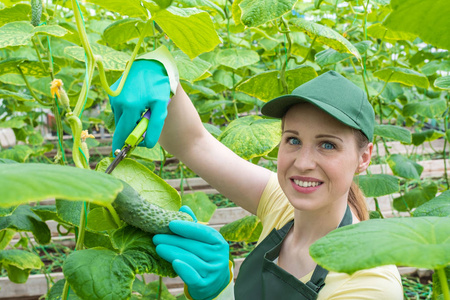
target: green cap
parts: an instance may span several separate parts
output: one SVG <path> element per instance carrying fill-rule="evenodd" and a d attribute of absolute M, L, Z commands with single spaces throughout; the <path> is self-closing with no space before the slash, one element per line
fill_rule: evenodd
<path fill-rule="evenodd" d="M 277 118 L 282 118 L 291 106 L 303 102 L 307 102 L 315 105 L 335 118 L 339 121 L 351 127 L 362 131 L 365 136 L 372 142 L 374 129 L 375 117 L 374 111 L 364 91 L 347 79 L 335 71 L 329 71 L 297 87 L 291 94 L 278 97 L 268 102 L 263 106 L 261 111 L 264 115 Z"/>

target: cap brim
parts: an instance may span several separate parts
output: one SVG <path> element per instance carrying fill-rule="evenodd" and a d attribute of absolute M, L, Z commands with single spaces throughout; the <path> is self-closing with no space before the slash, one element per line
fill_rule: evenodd
<path fill-rule="evenodd" d="M 351 127 L 356 129 L 361 130 L 360 126 L 353 121 L 353 120 L 340 110 L 330 105 L 320 101 L 305 97 L 298 96 L 294 95 L 285 95 L 274 99 L 268 102 L 262 107 L 261 111 L 263 115 L 276 118 L 282 118 L 286 113 L 293 105 L 307 102 L 312 104 L 324 111 L 339 121 Z"/>

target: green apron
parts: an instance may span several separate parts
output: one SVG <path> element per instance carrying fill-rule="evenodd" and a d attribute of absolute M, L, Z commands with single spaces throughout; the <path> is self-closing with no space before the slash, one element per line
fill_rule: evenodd
<path fill-rule="evenodd" d="M 269 235 L 254 249 L 244 261 L 240 268 L 235 287 L 235 300 L 312 300 L 317 299 L 320 289 L 325 285 L 325 281 L 328 271 L 317 265 L 310 280 L 305 284 L 289 273 L 277 265 L 274 261 L 279 255 L 282 244 L 294 221 L 292 220 L 279 230 L 273 229 Z M 352 215 L 348 204 L 346 211 L 338 227 L 352 224 Z"/>

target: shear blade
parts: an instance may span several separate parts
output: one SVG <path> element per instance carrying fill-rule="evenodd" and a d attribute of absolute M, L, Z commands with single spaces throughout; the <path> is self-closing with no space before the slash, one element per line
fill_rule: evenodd
<path fill-rule="evenodd" d="M 106 174 L 110 174 L 117 166 L 126 156 L 130 148 L 131 147 L 125 147 L 125 148 L 121 150 L 121 152 L 117 155 L 113 161 L 108 167 L 105 172 Z"/>

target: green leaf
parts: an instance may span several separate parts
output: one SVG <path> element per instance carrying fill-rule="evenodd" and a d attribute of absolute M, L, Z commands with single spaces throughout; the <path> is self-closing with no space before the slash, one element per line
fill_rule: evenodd
<path fill-rule="evenodd" d="M 170 293 L 166 285 L 162 281 L 160 286 L 159 280 L 155 281 L 145 284 L 137 278 L 136 278 L 133 284 L 133 293 L 132 300 L 145 299 L 158 299 L 158 295 L 160 294 L 161 299 L 168 300 L 177 300 L 177 298 Z"/>
<path fill-rule="evenodd" d="M 422 184 L 422 185 L 407 192 L 401 196 L 397 198 L 395 198 L 393 202 L 393 206 L 396 210 L 401 211 L 408 211 L 412 209 L 420 206 L 425 203 L 434 198 L 438 190 L 437 185 L 433 182 L 427 184 Z"/>
<path fill-rule="evenodd" d="M 264 119 L 258 116 L 247 116 L 235 120 L 231 122 L 218 138 L 218 140 L 244 159 L 249 160 L 255 157 L 258 157 L 266 155 L 274 149 L 279 144 L 281 136 L 281 126 L 279 120 L 268 119 Z"/>
<path fill-rule="evenodd" d="M 413 179 L 420 180 L 420 175 L 424 168 L 420 165 L 402 155 L 398 154 L 391 154 L 387 159 L 388 164 L 395 175 L 404 178 L 409 179 Z"/>
<path fill-rule="evenodd" d="M 442 137 L 443 135 L 444 137 L 444 133 L 432 129 L 424 131 L 415 133 L 412 134 L 412 143 L 416 146 L 423 144 L 426 141 L 430 142 L 437 139 Z"/>
<path fill-rule="evenodd" d="M 25 205 L 16 207 L 10 214 L 0 218 L 0 230 L 7 229 L 12 229 L 16 231 L 21 231 L 32 232 L 36 239 L 38 243 L 43 244 L 49 243 L 51 238 L 51 234 L 49 229 L 46 223 L 41 220 L 31 209 L 31 206 Z"/>
<path fill-rule="evenodd" d="M 242 77 L 232 72 L 227 71 L 220 69 L 217 70 L 213 72 L 213 80 L 218 83 L 228 88 L 229 89 L 233 89 L 234 86 L 242 80 Z"/>
<path fill-rule="evenodd" d="M 122 51 L 118 51 L 106 46 L 95 43 L 92 43 L 91 46 L 92 50 L 95 55 L 101 55 L 105 70 L 113 71 L 123 71 L 125 68 L 125 66 L 130 57 L 129 55 Z M 65 47 L 65 53 L 76 59 L 80 61 L 85 61 L 85 52 L 83 48 L 77 46 Z"/>
<path fill-rule="evenodd" d="M 372 37 L 376 39 L 391 40 L 391 41 L 404 40 L 413 41 L 417 35 L 406 32 L 390 30 L 385 27 L 380 23 L 377 23 L 372 25 L 367 28 L 367 34 Z"/>
<path fill-rule="evenodd" d="M 7 270 L 9 279 L 15 283 L 25 283 L 27 280 L 30 273 L 31 269 L 39 269 L 45 265 L 40 261 L 40 257 L 34 254 L 24 250 L 18 250 L 12 249 L 10 250 L 0 250 L 0 265 Z"/>
<path fill-rule="evenodd" d="M 293 7 L 297 0 L 270 0 L 258 1 L 248 0 L 244 0 L 240 2 L 239 6 L 242 12 L 241 21 L 245 26 L 250 27 L 257 27 L 269 21 L 277 19 L 283 15 L 291 11 Z"/>
<path fill-rule="evenodd" d="M 417 207 L 412 213 L 414 217 L 434 216 L 439 217 L 450 217 L 450 190 L 447 190 L 438 196 L 427 202 Z"/>
<path fill-rule="evenodd" d="M 131 157 L 147 160 L 154 161 L 162 161 L 164 157 L 161 146 L 157 143 L 154 147 L 150 149 L 146 147 L 136 147 L 131 153 Z"/>
<path fill-rule="evenodd" d="M 20 74 L 20 71 L 18 69 L 19 65 L 25 76 L 44 77 L 48 76 L 48 70 L 43 68 L 41 62 L 37 61 L 28 60 L 23 58 L 9 58 L 11 59 L 6 59 L 0 62 L 0 74 L 5 74 L 9 73 L 16 74 Z M 60 67 L 56 64 L 53 65 L 54 74 L 56 74 L 60 71 Z M 44 61 L 44 65 L 48 65 L 48 61 Z"/>
<path fill-rule="evenodd" d="M 363 192 L 366 197 L 378 197 L 391 194 L 399 191 L 400 187 L 399 183 L 399 179 L 397 177 L 385 174 L 371 174 L 369 175 L 361 175 L 357 176 L 354 180 L 359 186 Z"/>
<path fill-rule="evenodd" d="M 438 70 L 441 71 L 449 72 L 450 70 L 450 60 L 446 60 L 442 61 L 433 60 L 425 64 L 421 69 L 422 73 L 428 76 L 434 75 Z"/>
<path fill-rule="evenodd" d="M 21 128 L 27 125 L 23 120 L 23 118 L 20 118 L 16 117 L 3 122 L 0 122 L 0 128 Z M 1 93 L 1 89 L 0 92 Z M 1 97 L 1 94 L 0 95 Z"/>
<path fill-rule="evenodd" d="M 237 86 L 236 90 L 240 91 L 254 97 L 266 102 L 284 94 L 282 85 L 279 79 L 279 71 L 268 71 L 256 75 L 248 79 Z M 291 93 L 295 88 L 308 81 L 318 76 L 316 72 L 311 66 L 303 66 L 295 69 L 286 71 L 285 75 L 288 87 L 288 93 Z"/>
<path fill-rule="evenodd" d="M 223 49 L 219 51 L 216 57 L 216 61 L 217 63 L 231 68 L 236 70 L 242 67 L 251 65 L 259 62 L 260 58 L 257 52 L 252 50 L 250 50 L 231 48 L 233 49 Z"/>
<path fill-rule="evenodd" d="M 442 76 L 444 77 L 440 77 L 435 80 L 434 85 L 436 87 L 442 89 L 450 90 L 450 76 Z"/>
<path fill-rule="evenodd" d="M 177 211 L 181 206 L 181 198 L 177 191 L 162 179 L 141 164 L 131 159 L 124 159 L 114 170 L 111 174 L 115 177 L 126 182 L 146 200 L 167 210 Z M 105 172 L 107 168 L 113 160 L 112 158 L 105 158 L 97 164 L 96 171 Z"/>
<path fill-rule="evenodd" d="M 181 0 L 176 2 L 183 4 L 183 7 L 195 7 L 200 9 L 205 10 L 215 11 L 221 15 L 223 19 L 227 18 L 222 8 L 216 4 L 212 1 L 206 0 Z"/>
<path fill-rule="evenodd" d="M 361 60 L 361 57 L 356 47 L 352 44 L 345 38 L 337 32 L 330 28 L 326 26 L 311 22 L 306 20 L 302 18 L 290 19 L 290 22 L 295 26 L 302 31 L 307 33 L 312 39 L 316 38 L 316 42 L 324 44 L 334 49 L 339 52 L 344 53 L 349 53 L 353 55 L 359 60 Z"/>
<path fill-rule="evenodd" d="M 319 65 L 323 67 L 323 66 L 337 63 L 346 59 L 353 56 L 352 54 L 346 53 L 341 53 L 331 48 L 330 48 L 320 52 L 315 55 L 315 62 Z M 368 50 L 372 43 L 371 41 L 364 41 L 354 44 L 354 45 L 360 54 L 363 54 Z"/>
<path fill-rule="evenodd" d="M 17 21 L 19 21 L 30 20 L 31 8 L 29 4 L 22 3 L 18 3 L 20 4 L 17 4 L 12 7 L 7 7 L 3 9 L 0 10 L 0 26 L 3 26 L 4 24 L 11 23 Z"/>
<path fill-rule="evenodd" d="M 173 277 L 176 275 L 170 264 L 157 256 L 151 235 L 131 226 L 127 226 L 115 231 L 112 235 L 112 240 L 116 250 L 114 251 L 100 247 L 72 252 L 67 258 L 63 266 L 64 275 L 73 290 L 83 299 L 130 299 L 132 287 L 136 274 L 155 273 L 160 275 Z"/>
<path fill-rule="evenodd" d="M 215 211 L 217 207 L 211 201 L 208 197 L 205 192 L 196 192 L 194 193 L 184 194 L 182 198 L 182 205 L 186 205 L 190 207 L 194 213 L 198 221 L 203 222 L 209 222 Z"/>
<path fill-rule="evenodd" d="M 58 281 L 49 289 L 46 300 L 62 300 L 62 296 L 65 283 L 65 279 L 62 279 Z M 66 300 L 83 300 L 77 296 L 73 291 L 74 290 L 69 290 L 69 292 L 68 296 Z"/>
<path fill-rule="evenodd" d="M 415 86 L 424 88 L 428 88 L 429 84 L 427 77 L 423 74 L 413 70 L 404 68 L 396 67 L 388 67 L 377 71 L 373 73 L 374 76 L 386 82 L 397 82 L 410 86 L 416 85 Z"/>
<path fill-rule="evenodd" d="M 17 145 L 13 147 L 13 148 L 1 151 L 0 152 L 0 158 L 7 159 L 22 163 L 26 161 L 34 152 L 29 146 L 25 145 Z M 1 172 L 1 167 L 0 169 L 0 174 Z M 0 202 L 1 204 L 1 200 L 0 198 Z M 1 182 L 0 185 L 1 187 Z"/>
<path fill-rule="evenodd" d="M 110 176 L 89 170 L 66 166 L 43 164 L 33 163 L 31 164 L 6 164 L 0 165 L 0 190 L 2 190 L 2 196 L 0 199 L 0 206 L 5 207 L 54 198 L 63 198 L 68 200 L 87 201 L 99 204 L 107 204 L 113 202 L 117 195 L 123 188 L 121 182 Z"/>
<path fill-rule="evenodd" d="M 116 229 L 118 227 L 113 218 L 109 210 L 103 207 L 99 207 L 93 209 L 89 211 L 89 213 L 87 217 L 87 228 L 96 231 L 106 231 Z"/>
<path fill-rule="evenodd" d="M 388 16 L 383 23 L 388 28 L 397 31 L 413 33 L 419 36 L 424 42 L 429 43 L 439 48 L 450 49 L 450 37 L 448 34 L 448 28 L 450 28 L 450 20 L 448 17 L 450 14 L 450 7 L 447 0 L 392 0 L 390 4 L 392 11 Z"/>
<path fill-rule="evenodd" d="M 131 17 L 147 17 L 148 14 L 145 8 L 141 5 L 141 1 L 137 0 L 128 0 L 125 5 L 122 0 L 110 0 L 106 1 L 100 0 L 88 0 L 87 2 L 93 3 L 111 11 L 120 13 L 121 15 L 125 15 Z"/>
<path fill-rule="evenodd" d="M 2 89 L 0 89 L 0 97 L 4 97 L 6 98 L 10 97 L 20 101 L 31 101 L 35 100 L 30 96 L 23 93 L 18 93 Z"/>
<path fill-rule="evenodd" d="M 145 23 L 141 20 L 137 18 L 127 18 L 118 20 L 113 23 L 106 28 L 103 33 L 103 39 L 110 45 L 118 45 L 129 41 L 135 38 L 139 38 L 141 33 L 144 29 Z M 145 34 L 145 36 L 149 36 L 153 35 L 153 31 L 149 25 L 149 30 Z"/>
<path fill-rule="evenodd" d="M 260 235 L 262 230 L 262 225 L 258 217 L 253 215 L 251 216 L 246 216 L 240 219 L 227 224 L 220 228 L 220 232 L 227 241 L 238 242 L 245 242 L 249 243 L 258 241 Z"/>
<path fill-rule="evenodd" d="M 410 144 L 411 142 L 412 136 L 410 131 L 402 127 L 393 125 L 376 125 L 374 129 L 374 134 L 378 136 L 399 141 L 403 143 Z"/>
<path fill-rule="evenodd" d="M 404 106 L 402 114 L 406 117 L 410 116 L 414 116 L 416 114 L 426 117 L 431 118 L 440 117 L 447 107 L 445 99 L 434 99 L 432 100 L 425 100 L 425 101 L 409 103 Z"/>
<path fill-rule="evenodd" d="M 208 72 L 208 70 L 211 66 L 211 64 L 205 61 L 198 57 L 197 57 L 192 60 L 183 52 L 179 50 L 171 52 L 176 62 L 179 73 L 181 79 L 191 82 L 193 82 L 197 80 L 202 79 L 204 75 Z"/>
<path fill-rule="evenodd" d="M 208 13 L 194 8 L 180 8 L 171 6 L 165 10 L 159 11 L 153 15 L 153 19 L 164 31 L 180 49 L 192 59 L 202 53 L 211 51 L 221 42 L 215 30 L 211 19 Z"/>
<path fill-rule="evenodd" d="M 3 229 L 5 230 L 0 230 L 0 250 L 1 250 L 5 249 L 13 238 L 16 233 L 14 230 L 8 229 Z"/>
<path fill-rule="evenodd" d="M 450 263 L 450 218 L 426 217 L 418 218 L 400 218 L 378 219 L 369 220 L 355 224 L 342 227 L 331 232 L 314 243 L 310 248 L 310 255 L 318 264 L 330 271 L 343 272 L 351 274 L 359 270 L 385 265 L 394 264 L 400 266 L 406 266 L 430 269 L 442 268 Z"/>

